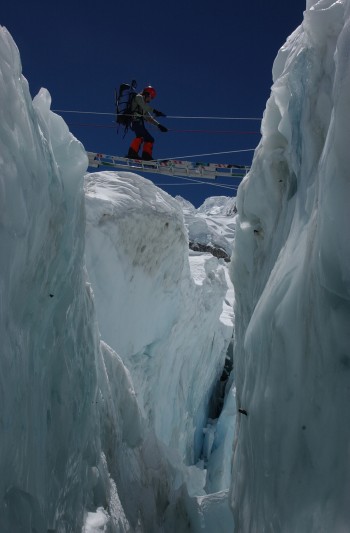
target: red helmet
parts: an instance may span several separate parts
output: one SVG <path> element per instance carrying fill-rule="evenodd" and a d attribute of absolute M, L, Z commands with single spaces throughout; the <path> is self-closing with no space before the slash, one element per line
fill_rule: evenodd
<path fill-rule="evenodd" d="M 143 89 L 143 93 L 144 95 L 146 93 L 150 95 L 153 100 L 155 98 L 157 94 L 155 89 L 151 86 L 148 86 Z"/>

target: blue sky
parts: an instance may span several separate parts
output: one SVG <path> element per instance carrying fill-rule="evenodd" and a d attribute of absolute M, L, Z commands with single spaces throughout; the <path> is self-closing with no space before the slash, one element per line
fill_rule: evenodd
<path fill-rule="evenodd" d="M 54 4 L 41 0 L 26 2 L 15 0 L 1 8 L 0 24 L 7 27 L 20 50 L 24 75 L 28 79 L 32 96 L 43 86 L 51 93 L 53 109 L 114 113 L 114 87 L 136 78 L 139 88 L 152 84 L 159 94 L 153 106 L 172 116 L 262 117 L 272 82 L 272 65 L 278 51 L 290 33 L 301 23 L 306 1 L 285 2 L 281 0 L 221 0 L 216 2 L 180 0 L 174 3 L 158 0 L 152 2 L 128 1 L 62 1 Z M 167 158 L 256 148 L 260 138 L 260 123 L 256 121 L 226 121 L 165 118 L 161 120 L 169 129 L 168 134 L 151 129 L 156 139 L 154 157 Z M 112 115 L 63 114 L 74 134 L 88 150 L 115 155 L 124 155 L 132 138 L 131 132 L 125 138 L 115 129 Z M 161 187 L 173 195 L 179 194 L 198 206 L 210 195 L 231 194 L 231 190 L 207 185 L 184 185 L 185 181 L 144 174 L 156 183 L 170 183 Z M 253 152 L 198 157 L 191 160 L 223 163 L 250 164 Z M 237 184 L 231 177 L 214 182 L 218 184 Z M 184 130 L 201 130 L 192 133 Z"/>

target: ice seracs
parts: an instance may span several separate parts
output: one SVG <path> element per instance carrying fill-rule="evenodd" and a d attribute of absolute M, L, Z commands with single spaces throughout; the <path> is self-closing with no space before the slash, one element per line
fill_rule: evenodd
<path fill-rule="evenodd" d="M 153 532 L 212 531 L 326 533 L 347 531 L 350 523 L 348 450 L 350 431 L 345 417 L 350 403 L 349 384 L 350 250 L 347 228 L 349 198 L 350 48 L 350 1 L 309 0 L 303 22 L 279 52 L 273 68 L 274 82 L 262 125 L 262 136 L 251 170 L 239 189 L 236 209 L 225 211 L 228 200 L 209 199 L 199 211 L 166 195 L 147 180 L 129 173 L 96 173 L 85 176 L 85 197 L 82 185 L 87 164 L 84 148 L 70 133 L 62 119 L 50 111 L 50 94 L 42 89 L 32 102 L 15 45 L 6 29 L 0 29 L 0 203 L 1 364 L 0 369 L 0 523 L 4 531 L 66 531 Z M 222 246 L 232 257 L 230 268 L 236 292 L 228 280 L 227 263 L 210 254 L 187 250 L 191 236 L 205 245 Z"/>
<path fill-rule="evenodd" d="M 0 443 L 0 521 L 2 530 L 18 532 L 28 530 L 45 531 L 67 523 L 72 530 L 80 530 L 89 493 L 88 476 L 98 448 L 91 436 L 96 432 L 97 424 L 95 401 L 97 387 L 95 363 L 99 344 L 98 331 L 92 324 L 94 314 L 91 293 L 85 282 L 84 263 L 84 201 L 82 193 L 83 175 L 88 164 L 84 148 L 70 133 L 62 118 L 50 112 L 50 95 L 42 89 L 32 103 L 27 82 L 21 73 L 21 64 L 17 48 L 6 28 L 0 28 L 0 151 L 1 220 L 0 224 L 1 356 L 0 389 L 1 404 L 0 415 L 1 438 Z"/>
<path fill-rule="evenodd" d="M 133 175 L 94 175 L 94 185 L 87 186 L 87 274 L 85 263 L 85 199 L 82 180 L 88 163 L 83 146 L 71 135 L 63 119 L 50 111 L 51 97 L 43 88 L 32 102 L 27 82 L 21 73 L 20 55 L 8 31 L 0 29 L 0 77 L 1 87 L 0 160 L 1 208 L 0 243 L 1 330 L 0 421 L 2 435 L 0 445 L 0 523 L 4 531 L 21 532 L 29 528 L 38 531 L 97 531 L 170 531 L 174 523 L 180 531 L 186 523 L 212 523 L 216 511 L 205 491 L 206 473 L 202 465 L 203 433 L 208 421 L 208 401 L 223 367 L 232 331 L 232 314 L 223 299 L 229 300 L 227 270 L 223 263 L 209 255 L 196 258 L 196 269 L 190 266 L 187 234 L 180 204 L 143 178 Z M 231 518 L 226 489 L 216 497 L 220 505 Z"/>
<path fill-rule="evenodd" d="M 262 139 L 256 151 L 251 171 L 240 187 L 237 200 L 238 213 L 232 267 L 236 298 L 235 349 L 234 364 L 238 403 L 248 411 L 248 417 L 239 417 L 232 477 L 232 503 L 235 515 L 235 524 L 239 531 L 260 531 L 263 527 L 284 532 L 311 533 L 348 530 L 350 520 L 348 501 L 350 474 L 347 453 L 350 435 L 342 415 L 349 406 L 349 353 L 350 247 L 345 229 L 350 197 L 349 180 L 350 157 L 348 148 L 350 112 L 350 66 L 348 61 L 350 12 L 349 1 L 308 1 L 303 23 L 282 46 L 274 64 L 274 82 L 262 124 Z"/>
<path fill-rule="evenodd" d="M 102 338 L 120 355 L 131 374 L 143 412 L 148 420 L 154 425 L 158 438 L 177 452 L 186 464 L 193 464 L 200 458 L 204 428 L 206 424 L 208 399 L 225 363 L 225 355 L 232 336 L 232 319 L 221 320 L 226 293 L 230 290 L 226 266 L 210 255 L 193 256 L 193 266 L 189 254 L 187 233 L 183 221 L 183 212 L 178 202 L 146 180 L 131 173 L 103 173 L 88 174 L 86 178 L 87 229 L 86 250 L 87 269 L 93 289 Z"/>
<path fill-rule="evenodd" d="M 165 464 L 164 483 L 173 484 L 166 496 L 171 504 L 166 512 L 167 531 L 173 522 L 178 529 L 184 527 L 183 523 L 174 517 L 175 508 L 189 505 L 194 518 L 198 512 L 199 498 L 206 499 L 205 511 L 201 511 L 203 524 L 209 524 L 215 510 L 209 503 L 210 493 L 220 491 L 221 512 L 226 504 L 226 515 L 232 519 L 227 497 L 229 485 L 228 479 L 231 466 L 231 454 L 224 455 L 232 437 L 234 413 L 229 409 L 221 419 L 220 431 L 216 433 L 210 418 L 210 404 L 215 400 L 215 392 L 224 368 L 228 348 L 231 342 L 233 323 L 233 292 L 226 264 L 209 254 L 189 253 L 188 238 L 180 204 L 149 181 L 132 173 L 101 172 L 86 175 L 85 183 L 87 217 L 86 232 L 86 265 L 93 291 L 102 338 L 118 353 L 129 372 L 143 424 L 155 434 L 152 438 L 153 447 L 158 446 L 159 460 Z M 166 473 L 170 463 L 177 477 L 171 481 Z M 215 468 L 211 469 L 210 455 L 216 449 Z M 186 490 L 176 495 L 182 484 Z M 209 448 L 206 435 L 212 435 Z"/>
<path fill-rule="evenodd" d="M 216 196 L 208 198 L 197 210 L 192 204 L 178 195 L 176 198 L 182 206 L 185 219 L 185 224 L 188 232 L 190 248 L 195 251 L 205 252 L 206 251 L 216 257 L 225 259 L 226 261 L 230 260 L 235 231 L 236 199 L 224 196 Z"/>

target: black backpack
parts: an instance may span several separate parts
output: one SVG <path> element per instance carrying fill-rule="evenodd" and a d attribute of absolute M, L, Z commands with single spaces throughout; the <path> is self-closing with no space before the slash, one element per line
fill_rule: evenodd
<path fill-rule="evenodd" d="M 132 103 L 136 95 L 136 88 L 137 84 L 136 80 L 132 80 L 131 84 L 123 83 L 121 84 L 118 91 L 115 90 L 116 121 L 118 125 L 124 127 L 124 136 L 129 128 L 132 121 Z"/>

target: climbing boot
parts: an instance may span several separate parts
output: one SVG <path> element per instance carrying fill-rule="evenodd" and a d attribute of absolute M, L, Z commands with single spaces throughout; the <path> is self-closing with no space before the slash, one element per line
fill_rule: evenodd
<path fill-rule="evenodd" d="M 129 148 L 129 150 L 126 156 L 125 157 L 129 159 L 140 159 L 139 153 L 134 150 L 135 149 Z"/>
<path fill-rule="evenodd" d="M 153 160 L 152 154 L 151 156 L 148 152 L 143 151 L 142 154 L 142 160 L 146 161 L 150 161 Z"/>
<path fill-rule="evenodd" d="M 143 147 L 142 158 L 143 160 L 148 161 L 153 160 L 152 149 L 153 151 L 153 142 L 145 142 Z"/>

